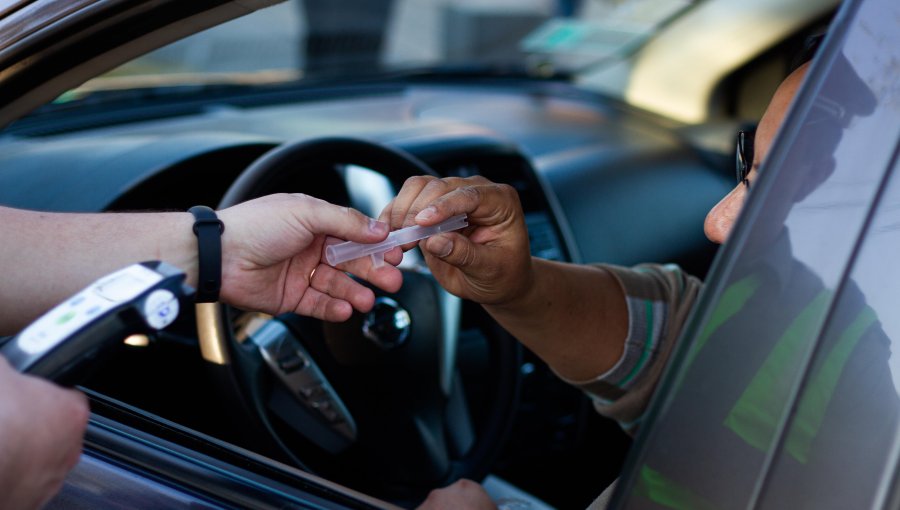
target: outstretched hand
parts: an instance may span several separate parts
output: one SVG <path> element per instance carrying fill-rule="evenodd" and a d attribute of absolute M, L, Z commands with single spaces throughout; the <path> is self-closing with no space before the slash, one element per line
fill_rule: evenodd
<path fill-rule="evenodd" d="M 437 179 L 433 177 L 423 176 L 408 179 L 396 197 L 380 215 L 380 219 L 389 222 L 392 230 L 416 224 L 426 226 L 434 225 L 455 215 L 465 213 L 470 226 L 462 231 L 440 234 L 419 242 L 431 271 L 442 286 L 457 296 L 487 305 L 504 305 L 522 295 L 533 282 L 533 268 L 524 216 L 517 192 L 509 185 L 493 183 L 482 177 Z M 407 250 L 415 245 L 403 246 Z"/>
<path fill-rule="evenodd" d="M 219 218 L 224 222 L 221 300 L 237 307 L 263 311 L 274 314 L 292 312 L 330 321 L 340 321 L 348 319 L 354 310 L 366 312 L 374 305 L 374 291 L 350 277 L 350 273 L 388 292 L 395 292 L 402 285 L 402 275 L 395 266 L 402 259 L 402 253 L 398 248 L 384 255 L 387 264 L 375 268 L 369 258 L 358 259 L 333 267 L 324 262 L 325 243 L 347 240 L 365 243 L 380 242 L 388 236 L 389 228 L 386 223 L 376 221 L 351 208 L 338 206 L 310 196 L 299 194 L 275 194 L 252 200 L 219 211 Z"/>

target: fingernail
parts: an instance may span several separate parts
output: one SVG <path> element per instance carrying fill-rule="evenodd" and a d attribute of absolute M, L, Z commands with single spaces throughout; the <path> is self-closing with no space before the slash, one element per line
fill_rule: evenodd
<path fill-rule="evenodd" d="M 428 248 L 431 253 L 440 258 L 443 258 L 447 256 L 452 252 L 453 246 L 453 241 L 442 236 L 432 238 L 428 245 Z"/>
<path fill-rule="evenodd" d="M 416 216 L 416 220 L 421 220 L 426 221 L 434 216 L 437 212 L 435 208 L 430 206 L 426 208 L 419 212 Z"/>
<path fill-rule="evenodd" d="M 384 233 L 388 230 L 388 225 L 384 222 L 379 221 L 369 218 L 369 228 L 371 232 L 375 233 L 380 235 Z"/>

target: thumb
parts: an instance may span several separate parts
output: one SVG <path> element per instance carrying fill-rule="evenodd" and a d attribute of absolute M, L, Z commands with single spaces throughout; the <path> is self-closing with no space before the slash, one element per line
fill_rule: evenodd
<path fill-rule="evenodd" d="M 319 199 L 305 196 L 306 202 L 304 210 L 300 212 L 299 216 L 310 232 L 362 243 L 372 243 L 379 242 L 385 239 L 389 233 L 389 228 L 387 224 L 373 219 L 352 208 L 335 205 Z"/>
<path fill-rule="evenodd" d="M 427 239 L 422 247 L 425 251 L 447 263 L 464 271 L 477 262 L 479 248 L 466 237 L 458 233 L 445 233 Z"/>

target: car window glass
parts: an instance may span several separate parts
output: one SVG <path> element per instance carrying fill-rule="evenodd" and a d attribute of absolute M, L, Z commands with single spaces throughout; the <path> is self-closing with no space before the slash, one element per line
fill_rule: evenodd
<path fill-rule="evenodd" d="M 274 83 L 317 78 L 348 78 L 413 69 L 436 72 L 492 70 L 496 73 L 528 72 L 543 76 L 559 71 L 574 72 L 584 67 L 596 68 L 624 58 L 668 23 L 696 3 L 688 0 L 602 0 L 587 2 L 555 2 L 540 0 L 421 1 L 417 0 L 289 0 L 198 33 L 133 60 L 93 80 L 61 99 L 65 100 L 95 90 L 215 83 Z"/>
<path fill-rule="evenodd" d="M 794 143 L 809 145 L 809 150 L 799 147 L 788 156 L 785 166 L 789 168 L 818 165 L 818 173 L 834 172 L 797 205 L 794 212 L 786 221 L 795 258 L 812 266 L 842 266 L 846 257 L 844 233 L 853 234 L 855 226 L 870 208 L 873 191 L 892 155 L 891 148 L 897 132 L 892 127 L 898 114 L 897 105 L 875 108 L 875 101 L 890 102 L 891 88 L 896 89 L 896 80 L 884 75 L 884 70 L 897 54 L 896 48 L 900 41 L 897 37 L 885 41 L 869 31 L 859 30 L 846 43 L 842 57 L 834 63 L 843 78 L 831 80 L 822 87 L 819 100 L 813 104 L 812 121 L 831 112 L 841 118 L 842 125 L 853 128 L 834 133 L 822 129 L 815 131 L 815 136 L 799 136 Z M 845 89 L 857 86 L 858 79 L 866 82 L 871 92 L 860 93 L 857 97 L 847 97 Z M 881 18 L 872 22 L 882 24 L 881 34 L 896 32 L 887 27 L 894 21 Z M 832 151 L 821 150 L 833 143 L 827 138 L 840 136 Z M 841 274 L 828 269 L 822 276 Z M 822 214 L 830 216 L 830 221 L 821 221 Z M 808 158 L 809 153 L 821 156 L 817 159 Z M 828 280 L 826 284 L 835 285 L 836 280 Z M 838 97 L 843 98 L 841 102 L 831 100 Z M 843 214 L 833 214 L 838 209 Z"/>
<path fill-rule="evenodd" d="M 663 380 L 663 393 L 644 428 L 623 489 L 627 508 L 735 508 L 753 504 L 773 456 L 791 456 L 797 463 L 818 461 L 817 441 L 839 441 L 825 424 L 833 402 L 820 394 L 792 437 L 784 426 L 798 402 L 798 389 L 805 378 L 819 378 L 824 388 L 837 388 L 843 363 L 857 354 L 844 340 L 867 330 L 872 314 L 858 314 L 864 298 L 842 286 L 860 238 L 866 227 L 883 179 L 892 164 L 900 128 L 895 87 L 885 85 L 887 66 L 873 62 L 869 55 L 880 52 L 888 59 L 900 57 L 900 40 L 882 37 L 891 30 L 873 30 L 869 21 L 900 9 L 889 0 L 872 0 L 856 10 L 846 9 L 847 30 L 823 48 L 766 160 L 736 228 L 712 272 L 699 309 L 688 326 L 671 375 Z M 886 348 L 868 354 L 881 362 L 881 375 L 888 375 Z M 786 487 L 792 483 L 791 472 L 772 473 Z M 896 401 L 896 396 L 882 382 L 880 391 Z M 893 430 L 892 413 L 884 430 Z M 789 507 L 773 497 L 775 506 Z M 858 53 L 866 48 L 866 60 Z"/>
<path fill-rule="evenodd" d="M 836 306 L 830 314 L 825 332 L 816 348 L 813 362 L 802 383 L 802 390 L 788 422 L 761 500 L 761 508 L 809 507 L 848 508 L 878 507 L 879 488 L 894 475 L 887 468 L 897 463 L 897 451 L 900 372 L 900 316 L 896 312 L 900 296 L 900 267 L 896 263 L 900 245 L 900 173 L 897 164 L 848 278 L 842 285 Z"/>

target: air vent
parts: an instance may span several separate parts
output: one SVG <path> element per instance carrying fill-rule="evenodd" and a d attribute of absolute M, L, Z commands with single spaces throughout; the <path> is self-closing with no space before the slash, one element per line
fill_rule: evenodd
<path fill-rule="evenodd" d="M 560 241 L 554 226 L 547 214 L 543 212 L 526 213 L 525 218 L 528 231 L 530 246 L 532 255 L 538 257 L 551 260 L 563 260 L 563 253 L 561 247 Z"/>

